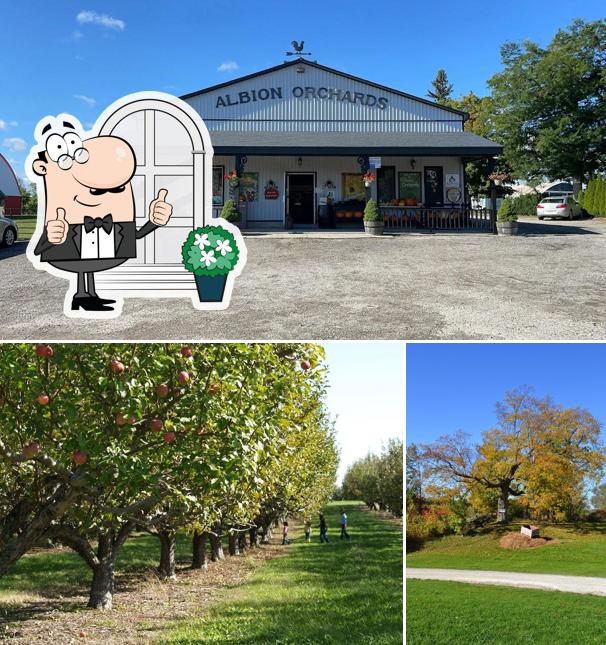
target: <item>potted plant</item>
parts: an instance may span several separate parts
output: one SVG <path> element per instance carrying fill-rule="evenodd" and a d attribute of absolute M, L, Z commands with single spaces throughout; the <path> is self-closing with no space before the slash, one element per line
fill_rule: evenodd
<path fill-rule="evenodd" d="M 370 171 L 368 171 L 364 173 L 363 178 L 364 184 L 366 188 L 370 187 L 373 182 L 375 181 L 376 177 L 376 175 Z"/>
<path fill-rule="evenodd" d="M 364 215 L 364 226 L 366 234 L 375 235 L 382 235 L 384 228 L 384 220 L 374 199 L 370 199 L 365 206 Z"/>
<path fill-rule="evenodd" d="M 182 258 L 184 267 L 189 271 L 194 274 L 200 302 L 218 302 L 222 301 L 228 274 L 235 269 L 240 253 L 235 236 L 223 226 L 208 225 L 194 229 L 189 234 L 182 247 Z"/>
<path fill-rule="evenodd" d="M 221 211 L 220 217 L 233 224 L 239 227 L 242 219 L 240 211 L 237 207 L 234 201 L 230 199 L 226 201 Z"/>
<path fill-rule="evenodd" d="M 505 198 L 500 207 L 497 214 L 497 231 L 499 235 L 517 235 L 518 229 L 517 215 L 513 205 L 509 198 Z"/>

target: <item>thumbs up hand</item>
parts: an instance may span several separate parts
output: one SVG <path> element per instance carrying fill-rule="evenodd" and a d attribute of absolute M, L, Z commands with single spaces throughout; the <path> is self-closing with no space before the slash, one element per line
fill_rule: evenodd
<path fill-rule="evenodd" d="M 159 189 L 156 199 L 151 202 L 149 208 L 149 218 L 152 223 L 162 227 L 167 224 L 172 214 L 172 205 L 171 205 L 165 201 L 167 194 L 167 189 Z"/>
<path fill-rule="evenodd" d="M 66 210 L 60 207 L 56 209 L 56 220 L 49 220 L 46 225 L 47 237 L 49 242 L 53 244 L 60 244 L 64 242 L 67 236 L 68 228 L 68 224 L 66 220 Z"/>

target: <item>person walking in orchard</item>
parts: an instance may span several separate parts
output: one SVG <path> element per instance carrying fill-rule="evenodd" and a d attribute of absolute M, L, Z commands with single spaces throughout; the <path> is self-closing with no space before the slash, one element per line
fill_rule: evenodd
<path fill-rule="evenodd" d="M 311 534 L 311 522 L 308 518 L 305 522 L 304 526 L 304 530 L 305 538 L 306 542 L 310 542 Z"/>
<path fill-rule="evenodd" d="M 289 527 L 287 521 L 283 521 L 283 536 L 282 545 L 288 545 L 290 542 L 288 536 Z"/>
<path fill-rule="evenodd" d="M 320 535 L 320 543 L 324 542 L 329 543 L 327 532 L 327 526 L 324 514 L 319 512 L 320 525 L 319 523 Z"/>
<path fill-rule="evenodd" d="M 341 539 L 345 538 L 349 541 L 350 537 L 347 531 L 347 516 L 344 509 L 340 509 L 340 518 L 341 532 L 340 537 Z"/>

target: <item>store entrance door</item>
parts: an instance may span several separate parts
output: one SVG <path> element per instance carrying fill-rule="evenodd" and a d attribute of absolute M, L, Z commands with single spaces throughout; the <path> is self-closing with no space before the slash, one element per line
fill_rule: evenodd
<path fill-rule="evenodd" d="M 315 220 L 314 214 L 315 206 L 315 173 L 287 173 L 287 213 L 292 219 L 294 225 L 313 225 Z"/>

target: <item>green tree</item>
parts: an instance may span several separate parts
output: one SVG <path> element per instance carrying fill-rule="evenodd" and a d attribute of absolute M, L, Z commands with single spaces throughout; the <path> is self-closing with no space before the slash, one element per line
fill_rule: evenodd
<path fill-rule="evenodd" d="M 569 28 L 558 31 L 546 49 L 528 40 L 522 43 L 506 43 L 501 49 L 503 69 L 489 80 L 494 104 L 493 117 L 498 140 L 504 144 L 504 154 L 516 176 L 528 179 L 557 178 L 572 178 L 579 187 L 591 174 L 604 171 L 606 158 L 606 21 L 585 22 L 577 19 Z"/>
<path fill-rule="evenodd" d="M 17 179 L 22 200 L 22 206 L 21 210 L 22 214 L 29 214 L 33 215 L 37 214 L 37 195 L 36 186 L 33 184 L 20 179 Z"/>
<path fill-rule="evenodd" d="M 446 104 L 449 98 L 452 96 L 453 86 L 449 81 L 445 69 L 439 69 L 436 74 L 435 78 L 431 82 L 432 89 L 427 92 L 427 96 L 432 99 L 441 104 Z"/>

